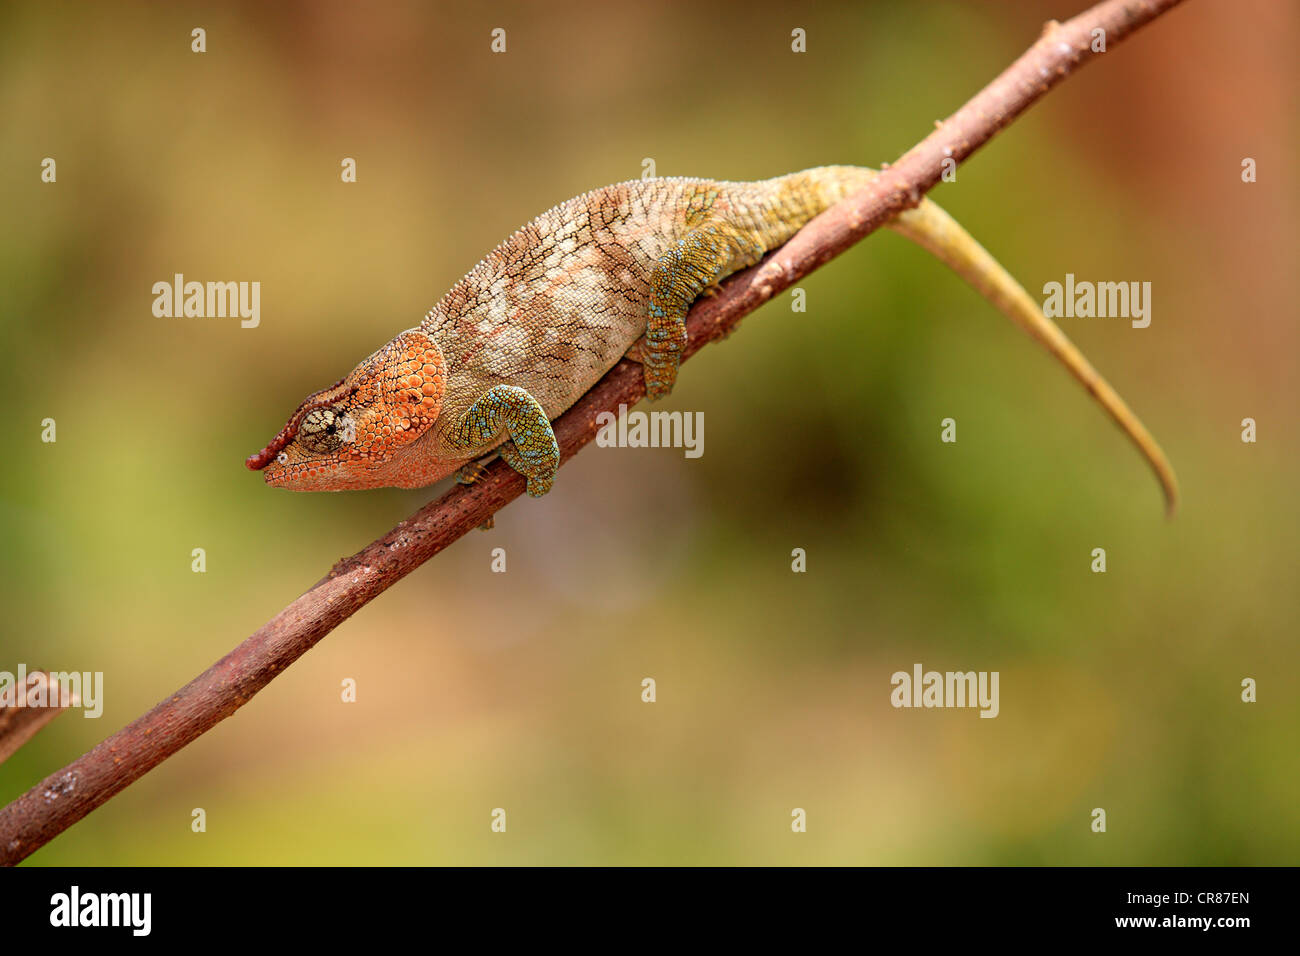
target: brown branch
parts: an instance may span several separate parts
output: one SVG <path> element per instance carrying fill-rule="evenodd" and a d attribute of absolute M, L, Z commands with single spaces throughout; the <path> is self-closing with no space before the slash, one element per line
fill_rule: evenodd
<path fill-rule="evenodd" d="M 46 671 L 31 671 L 21 685 L 17 681 L 0 694 L 0 764 L 5 761 L 32 737 L 67 708 L 81 703 L 76 696 L 68 692 Z M 30 701 L 40 701 L 36 706 Z"/>
<path fill-rule="evenodd" d="M 498 460 L 476 484 L 452 488 L 357 554 L 336 564 L 329 574 L 212 667 L 147 713 L 0 810 L 0 863 L 15 864 L 239 708 L 283 670 L 357 610 L 522 493 L 525 479 Z M 822 214 L 758 266 L 732 276 L 716 297 L 697 302 L 688 317 L 689 341 L 684 358 L 729 333 L 743 317 L 910 206 L 940 179 L 945 158 L 961 162 L 1076 68 L 1098 56 L 1091 52 L 1092 30 L 1103 28 L 1108 49 L 1181 0 L 1107 0 L 1064 24 L 1048 23 L 1042 37 L 1015 63 L 865 189 Z M 632 405 L 645 396 L 641 367 L 626 360 L 619 363 L 554 424 L 564 463 L 590 442 L 597 432 L 596 414 Z"/>

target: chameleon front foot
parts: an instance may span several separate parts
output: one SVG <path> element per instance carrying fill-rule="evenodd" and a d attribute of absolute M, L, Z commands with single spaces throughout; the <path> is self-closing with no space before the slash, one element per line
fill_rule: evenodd
<path fill-rule="evenodd" d="M 547 421 L 547 431 L 551 442 L 555 449 L 553 463 L 536 467 L 527 455 L 519 451 L 513 441 L 508 441 L 500 447 L 501 456 L 513 469 L 527 477 L 527 495 L 540 498 L 552 488 L 558 467 L 558 448 L 555 444 L 554 436 Z"/>
<path fill-rule="evenodd" d="M 487 465 L 497 456 L 493 454 L 480 459 L 468 462 L 455 472 L 455 479 L 457 483 L 467 485 L 473 484 L 484 477 L 487 473 Z M 477 527 L 479 531 L 488 531 L 493 529 L 495 525 L 495 515 L 489 517 Z"/>
<path fill-rule="evenodd" d="M 527 478 L 527 493 L 534 497 L 541 497 L 552 487 L 559 464 L 558 445 L 549 421 L 542 407 L 525 389 L 516 386 L 498 385 L 491 388 L 460 417 L 447 436 L 447 443 L 451 448 L 468 450 L 491 445 L 505 430 L 506 440 L 498 449 L 501 456 L 512 468 Z M 470 474 L 468 465 L 461 471 Z"/>
<path fill-rule="evenodd" d="M 496 454 L 468 462 L 455 472 L 455 479 L 458 484 L 470 485 L 483 478 L 487 472 L 487 467 Z"/>

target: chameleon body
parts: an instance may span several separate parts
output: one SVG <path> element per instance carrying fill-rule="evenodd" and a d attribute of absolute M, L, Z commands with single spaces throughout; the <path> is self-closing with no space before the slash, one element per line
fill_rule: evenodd
<path fill-rule="evenodd" d="M 550 424 L 625 355 L 641 361 L 651 401 L 671 391 L 687 336 L 685 317 L 694 300 L 736 271 L 756 263 L 824 209 L 866 186 L 877 172 L 859 167 L 830 165 L 758 182 L 725 182 L 684 178 L 656 178 L 616 184 L 575 197 L 545 212 L 506 239 L 454 285 L 416 328 L 405 330 L 335 385 L 308 396 L 269 445 L 246 462 L 272 485 L 300 491 L 426 486 L 494 450 L 527 478 L 527 493 L 539 497 L 551 488 L 559 464 L 558 447 Z M 935 254 L 1060 359 L 1133 439 L 1158 473 L 1171 508 L 1176 494 L 1173 474 L 1160 449 L 1125 404 L 1007 272 L 949 216 L 927 199 L 888 224 Z"/>

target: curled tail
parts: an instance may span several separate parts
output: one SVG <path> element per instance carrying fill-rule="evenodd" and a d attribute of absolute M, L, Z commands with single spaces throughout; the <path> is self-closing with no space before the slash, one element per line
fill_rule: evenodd
<path fill-rule="evenodd" d="M 1178 485 L 1171 466 L 1157 442 L 1124 401 L 1021 286 L 975 239 L 936 204 L 925 198 L 917 208 L 903 212 L 886 225 L 932 253 L 1044 347 L 1077 379 L 1135 444 L 1157 476 L 1164 492 L 1167 513 L 1173 515 L 1178 501 Z M 866 186 L 878 173 L 871 169 L 848 166 L 827 166 L 792 174 L 780 180 L 794 193 L 802 196 L 814 215 Z"/>

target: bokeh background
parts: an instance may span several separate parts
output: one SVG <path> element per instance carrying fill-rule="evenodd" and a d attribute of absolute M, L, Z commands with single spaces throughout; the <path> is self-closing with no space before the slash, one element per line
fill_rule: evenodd
<path fill-rule="evenodd" d="M 1152 282 L 1153 324 L 1066 318 L 1061 324 L 1153 429 L 1178 469 L 1186 500 L 1175 521 L 1162 518 L 1158 487 L 1124 437 L 1045 354 L 922 251 L 882 231 L 804 281 L 809 311 L 795 315 L 783 296 L 688 364 L 667 407 L 705 413 L 705 454 L 590 448 L 566 468 L 545 500 L 520 500 L 356 615 L 243 709 L 30 858 L 32 864 L 859 864 L 1290 864 L 1300 852 L 1297 639 L 1297 10 L 1291 3 L 1190 1 L 1060 86 L 933 193 L 1032 290 L 1064 277 Z M 300 495 L 269 489 L 241 466 L 299 402 L 418 319 L 487 250 L 532 216 L 568 196 L 642 172 L 752 180 L 824 163 L 878 164 L 897 157 L 1081 2 L 721 4 L 26 4 L 0 11 L 0 381 L 6 412 L 0 419 L 0 665 L 106 672 L 103 718 L 64 715 L 0 769 L 0 799 L 9 800 L 190 680 L 325 572 L 430 498 L 435 490 Z M 914 665 L 1001 672 L 1001 715 L 891 709 L 889 675 Z M 178 272 L 194 279 L 261 281 L 262 323 L 153 317 L 151 285 Z M 939 442 L 940 419 L 958 420 L 958 443 Z M 340 183 L 341 158 L 357 158 L 358 183 Z M 1240 702 L 1242 678 L 1259 680 L 1258 703 Z M 1090 573 L 1092 548 L 1107 549 L 1108 573 Z M 808 833 L 789 832 L 793 807 L 808 811 Z M 57 159 L 57 184 L 39 182 L 43 157 Z M 1259 443 L 1241 443 L 1242 418 L 1257 419 Z M 1108 833 L 1090 832 L 1092 808 L 1108 810 Z M 1242 157 L 1258 160 L 1258 183 L 1241 182 Z M 494 807 L 507 809 L 508 833 L 489 832 Z M 39 442 L 44 417 L 57 419 L 57 444 Z M 507 53 L 489 52 L 492 28 L 507 30 Z M 507 549 L 508 573 L 490 573 L 494 547 Z M 207 53 L 191 53 L 191 29 L 207 29 Z M 807 53 L 790 52 L 792 28 L 807 30 Z M 207 833 L 190 832 L 192 808 L 207 810 Z M 640 702 L 645 676 L 658 680 L 657 703 Z M 339 701 L 345 677 L 360 685 L 356 704 Z M 190 571 L 194 547 L 207 549 L 207 573 Z M 807 549 L 807 573 L 791 573 L 794 547 Z"/>

